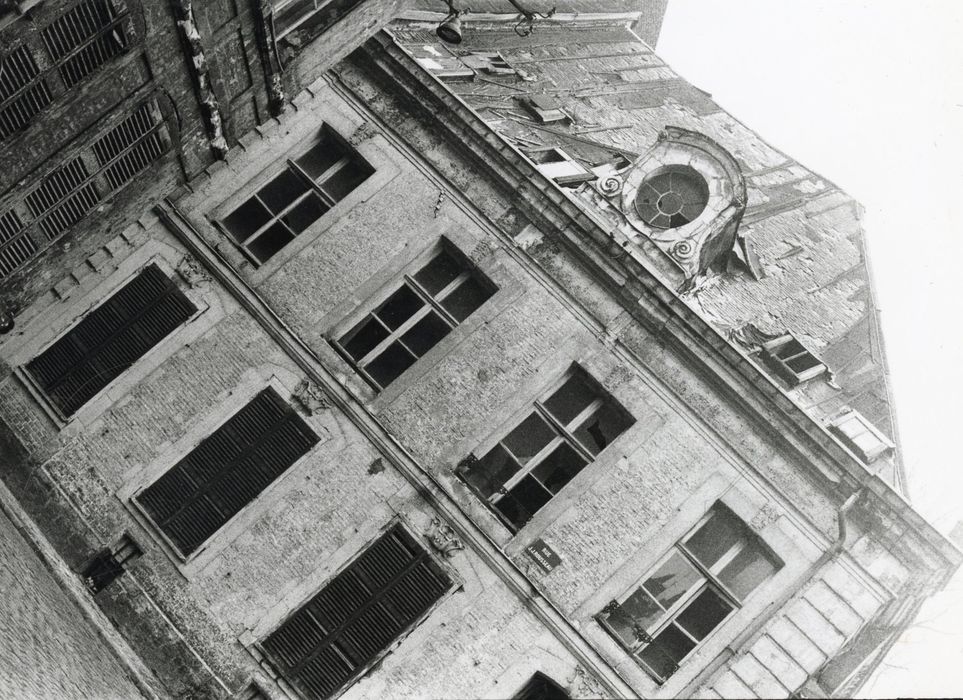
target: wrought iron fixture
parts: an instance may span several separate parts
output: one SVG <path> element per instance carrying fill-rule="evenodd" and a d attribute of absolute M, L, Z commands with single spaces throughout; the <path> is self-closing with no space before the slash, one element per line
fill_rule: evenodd
<path fill-rule="evenodd" d="M 445 0 L 448 7 L 449 13 L 436 29 L 436 34 L 447 43 L 457 44 L 462 42 L 461 21 L 461 15 L 468 13 L 469 9 L 459 10 L 454 5 L 454 0 Z M 527 37 L 533 32 L 536 19 L 548 19 L 555 15 L 556 7 L 552 7 L 546 14 L 526 8 L 516 0 L 507 0 L 519 13 L 519 19 L 513 29 L 518 36 Z"/>

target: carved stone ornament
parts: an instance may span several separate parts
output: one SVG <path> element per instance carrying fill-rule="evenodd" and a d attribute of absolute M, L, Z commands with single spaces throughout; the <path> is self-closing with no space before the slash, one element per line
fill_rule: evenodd
<path fill-rule="evenodd" d="M 621 173 L 621 191 L 610 201 L 625 218 L 625 233 L 632 240 L 644 235 L 657 245 L 683 269 L 687 278 L 693 279 L 719 267 L 729 257 L 747 200 L 746 185 L 737 161 L 719 144 L 702 134 L 675 127 L 668 126 L 660 133 L 658 141 L 627 170 Z"/>
<path fill-rule="evenodd" d="M 210 282 L 210 277 L 206 271 L 196 259 L 191 256 L 185 255 L 178 263 L 176 269 L 179 276 L 187 283 L 190 288 L 196 288 L 201 285 Z"/>
<path fill-rule="evenodd" d="M 577 698 L 599 698 L 607 696 L 605 690 L 601 683 L 589 672 L 580 665 L 575 667 L 575 673 L 569 688 L 570 697 Z"/>
<path fill-rule="evenodd" d="M 434 549 L 445 558 L 450 558 L 454 556 L 455 552 L 465 549 L 464 545 L 457 537 L 453 529 L 439 518 L 435 516 L 430 523 L 426 536 Z"/>
<path fill-rule="evenodd" d="M 617 195 L 622 191 L 623 183 L 622 179 L 617 175 L 610 175 L 602 177 L 596 182 L 595 186 L 599 193 L 606 197 L 613 197 Z"/>
<path fill-rule="evenodd" d="M 752 518 L 749 524 L 755 530 L 759 531 L 776 522 L 780 516 L 780 512 L 777 506 L 768 500 Z"/>
<path fill-rule="evenodd" d="M 330 400 L 325 391 L 319 386 L 307 379 L 303 379 L 299 384 L 293 393 L 293 397 L 306 411 L 309 415 L 313 415 L 318 412 L 326 409 L 330 407 Z"/>

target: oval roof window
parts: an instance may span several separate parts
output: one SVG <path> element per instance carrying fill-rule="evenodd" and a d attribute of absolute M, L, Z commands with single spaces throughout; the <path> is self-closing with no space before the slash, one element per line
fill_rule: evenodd
<path fill-rule="evenodd" d="M 704 178 L 695 170 L 688 166 L 674 166 L 667 169 L 661 169 L 647 177 L 639 188 L 634 204 L 637 212 L 645 223 L 658 229 L 668 229 L 681 227 L 696 219 L 705 208 L 709 195 L 708 186 Z"/>

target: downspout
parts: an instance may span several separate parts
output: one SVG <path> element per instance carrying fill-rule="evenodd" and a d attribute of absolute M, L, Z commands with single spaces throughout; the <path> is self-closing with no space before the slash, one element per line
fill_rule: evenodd
<path fill-rule="evenodd" d="M 761 629 L 771 618 L 770 612 L 780 609 L 802 589 L 807 582 L 811 581 L 818 571 L 841 552 L 846 542 L 848 534 L 847 516 L 865 490 L 866 486 L 862 486 L 849 496 L 843 504 L 838 508 L 836 517 L 838 530 L 836 538 L 828 549 L 823 552 L 804 572 L 758 615 L 754 618 L 744 630 L 735 638 L 684 688 L 679 697 L 694 697 L 697 690 L 725 664 L 733 658 Z"/>

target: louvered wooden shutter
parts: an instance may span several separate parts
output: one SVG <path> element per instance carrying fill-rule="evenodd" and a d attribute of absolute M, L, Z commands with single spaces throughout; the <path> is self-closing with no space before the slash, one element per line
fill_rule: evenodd
<path fill-rule="evenodd" d="M 136 497 L 149 516 L 184 556 L 189 555 L 317 443 L 318 438 L 291 407 L 269 388 L 260 393 L 153 484 Z"/>
<path fill-rule="evenodd" d="M 196 307 L 157 266 L 152 264 L 82 320 L 71 330 L 25 367 L 40 387 L 65 416 L 70 416 L 197 311 Z"/>
<path fill-rule="evenodd" d="M 423 615 L 452 585 L 452 581 L 399 524 L 379 538 L 320 592 L 262 642 L 262 647 L 282 675 L 308 697 L 320 700 L 330 697 L 359 674 Z"/>

